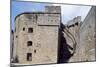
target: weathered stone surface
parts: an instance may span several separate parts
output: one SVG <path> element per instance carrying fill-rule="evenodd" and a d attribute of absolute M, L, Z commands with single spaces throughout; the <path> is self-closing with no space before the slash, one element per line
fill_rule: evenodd
<path fill-rule="evenodd" d="M 77 16 L 79 17 L 76 17 L 68 22 L 69 23 L 65 25 L 67 26 L 69 31 L 73 36 L 75 39 L 76 43 L 75 52 L 73 56 L 70 56 L 69 60 L 65 62 L 75 62 L 79 61 L 79 54 L 78 54 L 80 50 L 79 49 L 80 47 L 79 46 L 80 42 L 79 44 L 80 40 L 80 28 L 81 16 Z M 74 45 L 71 38 L 70 37 L 65 35 L 67 37 L 65 37 L 67 41 L 67 43 L 70 47 L 75 48 L 73 47 Z M 70 52 L 70 49 L 69 52 L 73 53 L 71 51 L 72 51 L 74 50 L 71 50 Z M 65 50 L 65 52 L 66 52 L 66 51 Z"/>
<path fill-rule="evenodd" d="M 81 49 L 80 47 L 80 52 L 79 52 L 81 57 L 81 61 L 95 61 L 96 60 L 95 56 L 96 52 L 95 53 L 96 47 L 96 7 L 92 7 L 88 14 L 83 22 L 82 26 L 81 24 L 80 33 L 80 45 Z M 82 47 L 83 47 L 83 48 L 82 49 Z"/>
<path fill-rule="evenodd" d="M 52 13 L 45 12 L 47 13 L 44 12 L 44 13 L 39 12 L 41 13 L 32 12 L 34 13 L 24 13 L 20 15 L 16 18 L 15 26 L 16 30 L 14 33 L 14 54 L 13 52 L 14 59 L 17 55 L 18 61 L 21 64 L 42 64 L 57 63 L 58 45 L 59 27 L 60 23 L 61 19 L 60 21 L 60 15 L 61 17 L 60 13 L 55 12 L 55 13 L 50 12 Z M 27 61 L 27 53 L 32 53 L 32 61 Z M 27 46 L 27 42 L 30 41 L 32 41 L 32 46 Z M 28 28 L 33 28 L 33 32 L 31 33 L 28 32 Z M 54 6 L 52 7 L 57 7 L 55 6 Z M 16 37 L 17 35 L 17 39 Z"/>
<path fill-rule="evenodd" d="M 96 46 L 96 31 L 95 27 L 96 21 L 96 7 L 92 7 L 88 14 L 84 20 L 83 23 L 82 21 L 80 25 L 80 22 L 78 26 L 73 24 L 75 24 L 75 22 L 71 23 L 70 24 L 70 25 L 68 23 L 67 27 L 68 25 L 71 26 L 69 29 L 69 31 L 73 34 L 75 38 L 77 43 L 76 48 L 76 53 L 70 58 L 68 62 L 73 62 L 88 61 L 95 61 L 96 60 L 95 56 L 96 52 L 95 54 Z M 69 43 L 70 47 L 72 43 L 68 40 L 68 37 L 66 37 L 67 41 Z M 74 18 L 73 21 L 75 20 Z"/>
<path fill-rule="evenodd" d="M 95 59 L 96 35 L 95 25 L 96 23 L 96 7 L 92 7 L 88 14 L 82 23 L 81 18 L 80 16 L 76 17 L 70 21 L 69 21 L 67 25 L 65 25 L 70 32 L 73 36 L 75 39 L 77 44 L 76 47 L 75 53 L 72 55 L 73 50 L 74 46 L 72 41 L 70 37 L 63 32 L 62 33 L 62 29 L 59 30 L 60 26 L 61 18 L 61 11 L 60 7 L 56 7 L 50 6 L 48 7 L 46 7 L 46 11 L 44 12 L 38 12 L 28 13 L 24 13 L 18 16 L 17 17 L 16 19 L 14 36 L 13 57 L 14 58 L 16 59 L 17 56 L 17 61 L 21 64 L 44 64 L 53 63 L 57 63 L 58 60 L 58 63 L 72 62 L 89 61 L 93 61 L 97 60 Z M 32 53 L 32 61 L 27 61 L 27 53 Z M 27 46 L 27 41 L 33 41 L 32 46 Z M 28 28 L 33 28 L 33 33 L 28 33 Z M 59 32 L 60 30 L 60 34 Z"/>

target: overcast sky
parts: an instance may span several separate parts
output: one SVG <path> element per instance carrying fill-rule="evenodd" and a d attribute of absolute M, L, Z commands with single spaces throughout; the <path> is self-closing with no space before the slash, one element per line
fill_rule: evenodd
<path fill-rule="evenodd" d="M 24 12 L 29 12 L 40 11 L 44 11 L 45 7 L 45 6 L 49 5 L 53 5 L 56 6 L 54 5 L 59 6 L 57 5 L 61 6 L 61 9 L 62 21 L 65 25 L 67 22 L 68 21 L 72 19 L 77 16 L 82 16 L 82 19 L 83 21 L 89 11 L 91 7 L 91 6 L 76 5 L 69 5 L 65 4 L 67 5 L 63 4 L 52 4 L 42 3 L 28 2 L 23 2 L 13 1 L 12 4 L 12 29 L 14 29 L 14 20 L 17 15 Z"/>

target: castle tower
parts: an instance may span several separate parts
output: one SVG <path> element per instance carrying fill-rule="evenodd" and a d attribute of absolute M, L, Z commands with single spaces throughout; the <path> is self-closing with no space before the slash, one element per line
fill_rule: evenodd
<path fill-rule="evenodd" d="M 42 64 L 57 63 L 58 46 L 58 38 L 59 40 L 58 36 L 61 18 L 60 19 L 61 13 L 52 11 L 48 12 L 49 11 L 47 8 L 46 10 L 48 11 L 44 12 L 37 12 L 29 13 L 31 12 L 25 13 L 23 13 L 17 16 L 15 20 L 15 24 L 14 41 L 14 51 L 13 55 L 15 59 L 16 57 L 18 61 L 18 63 L 23 64 Z M 56 8 L 55 5 L 54 7 Z M 50 8 L 51 11 L 52 9 Z M 55 8 L 54 10 L 56 10 Z M 60 7 L 59 8 L 60 10 Z"/>

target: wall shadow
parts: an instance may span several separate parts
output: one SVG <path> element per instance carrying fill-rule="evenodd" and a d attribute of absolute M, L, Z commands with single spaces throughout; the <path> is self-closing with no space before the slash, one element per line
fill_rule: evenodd
<path fill-rule="evenodd" d="M 60 42 L 58 52 L 58 63 L 68 63 L 69 59 L 74 55 L 70 53 L 72 52 L 70 52 L 69 49 L 73 50 L 73 48 L 67 43 L 63 33 L 61 31 L 60 36 Z"/>

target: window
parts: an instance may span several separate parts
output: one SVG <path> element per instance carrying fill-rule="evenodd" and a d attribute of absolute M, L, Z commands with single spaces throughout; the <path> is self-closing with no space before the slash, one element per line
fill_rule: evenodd
<path fill-rule="evenodd" d="M 17 34 L 16 37 L 17 38 L 18 38 Z"/>
<path fill-rule="evenodd" d="M 27 61 L 32 61 L 32 53 L 27 53 Z"/>
<path fill-rule="evenodd" d="M 35 48 L 34 53 L 36 53 L 36 49 Z"/>
<path fill-rule="evenodd" d="M 33 28 L 28 28 L 28 33 L 32 33 L 33 32 Z"/>
<path fill-rule="evenodd" d="M 23 28 L 23 31 L 25 31 L 25 28 Z"/>
<path fill-rule="evenodd" d="M 32 41 L 28 41 L 27 44 L 27 46 L 32 46 Z"/>

